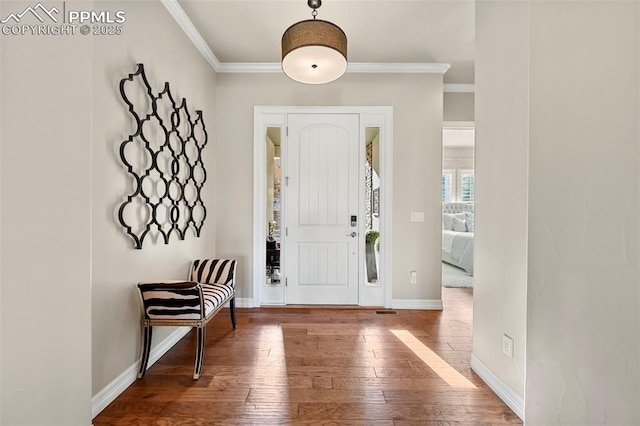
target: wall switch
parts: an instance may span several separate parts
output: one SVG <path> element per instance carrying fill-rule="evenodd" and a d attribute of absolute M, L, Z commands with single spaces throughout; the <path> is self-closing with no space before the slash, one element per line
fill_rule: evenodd
<path fill-rule="evenodd" d="M 513 358 L 514 344 L 513 338 L 505 334 L 503 334 L 502 343 L 502 349 L 504 354 L 511 358 Z"/>
<path fill-rule="evenodd" d="M 410 221 L 413 222 L 424 222 L 424 212 L 411 212 L 410 215 Z"/>
<path fill-rule="evenodd" d="M 410 274 L 410 283 L 412 284 L 416 284 L 417 282 L 417 272 L 415 271 L 411 271 Z"/>

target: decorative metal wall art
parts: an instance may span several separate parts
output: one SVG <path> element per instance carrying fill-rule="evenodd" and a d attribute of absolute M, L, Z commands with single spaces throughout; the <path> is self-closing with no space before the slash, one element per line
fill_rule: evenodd
<path fill-rule="evenodd" d="M 143 64 L 138 64 L 137 71 L 120 81 L 120 94 L 135 122 L 133 132 L 120 144 L 119 155 L 128 175 L 133 179 L 133 187 L 118 208 L 118 221 L 125 231 L 133 240 L 135 249 L 141 249 L 145 238 L 149 235 L 161 237 L 167 245 L 173 233 L 183 241 L 189 228 L 199 237 L 206 217 L 206 209 L 201 196 L 206 177 L 202 154 L 208 138 L 201 111 L 195 110 L 195 118 L 190 114 L 184 98 L 178 104 L 171 93 L 169 83 L 165 82 L 163 90 L 155 95 L 146 77 Z"/>

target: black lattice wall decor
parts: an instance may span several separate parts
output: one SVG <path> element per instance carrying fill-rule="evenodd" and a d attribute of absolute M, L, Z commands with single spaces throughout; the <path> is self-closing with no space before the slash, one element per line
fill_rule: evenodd
<path fill-rule="evenodd" d="M 119 206 L 117 214 L 119 223 L 133 240 L 136 249 L 141 249 L 145 238 L 150 235 L 163 238 L 165 244 L 169 243 L 171 235 L 175 234 L 183 241 L 190 227 L 199 238 L 206 216 L 206 209 L 201 196 L 206 177 L 202 154 L 208 138 L 201 111 L 196 110 L 194 119 L 189 112 L 184 97 L 178 105 L 171 93 L 169 83 L 165 83 L 163 90 L 155 95 L 146 77 L 143 64 L 138 64 L 137 71 L 120 81 L 120 93 L 134 121 L 132 133 L 119 145 L 119 155 L 128 175 L 133 178 L 133 187 Z"/>

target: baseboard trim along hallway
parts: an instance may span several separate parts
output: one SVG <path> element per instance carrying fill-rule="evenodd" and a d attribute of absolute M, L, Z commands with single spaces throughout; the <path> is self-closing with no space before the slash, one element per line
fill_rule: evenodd
<path fill-rule="evenodd" d="M 132 384 L 137 380 L 137 372 L 140 360 L 138 359 L 135 363 L 130 366 L 92 398 L 92 418 L 94 418 L 102 411 Z M 149 357 L 149 362 L 148 367 L 150 367 L 187 334 L 191 331 L 191 327 L 180 327 L 169 335 L 159 344 L 151 350 Z"/>
<path fill-rule="evenodd" d="M 471 356 L 471 368 L 496 394 L 518 417 L 524 421 L 524 400 L 514 392 L 490 369 L 473 354 Z"/>
<path fill-rule="evenodd" d="M 442 300 L 413 299 L 392 299 L 390 308 L 395 309 L 414 309 L 437 310 L 442 310 L 443 308 Z"/>
<path fill-rule="evenodd" d="M 135 363 L 130 366 L 92 398 L 92 419 L 96 416 L 113 401 L 136 380 L 139 363 L 139 358 Z M 180 327 L 166 338 L 150 352 L 149 367 L 150 367 L 190 331 L 191 327 Z M 236 298 L 236 308 L 249 308 L 253 307 L 253 298 Z"/>

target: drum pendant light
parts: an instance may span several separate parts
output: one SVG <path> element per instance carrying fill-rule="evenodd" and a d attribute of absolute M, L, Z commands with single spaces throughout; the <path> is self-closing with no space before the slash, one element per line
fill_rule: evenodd
<path fill-rule="evenodd" d="M 335 80 L 344 74 L 347 68 L 347 37 L 340 27 L 330 22 L 316 19 L 318 9 L 321 5 L 321 0 L 307 0 L 308 6 L 313 9 L 312 14 L 313 19 L 298 22 L 290 26 L 284 33 L 282 39 L 282 68 L 286 75 L 296 81 L 307 84 L 324 84 Z"/>

